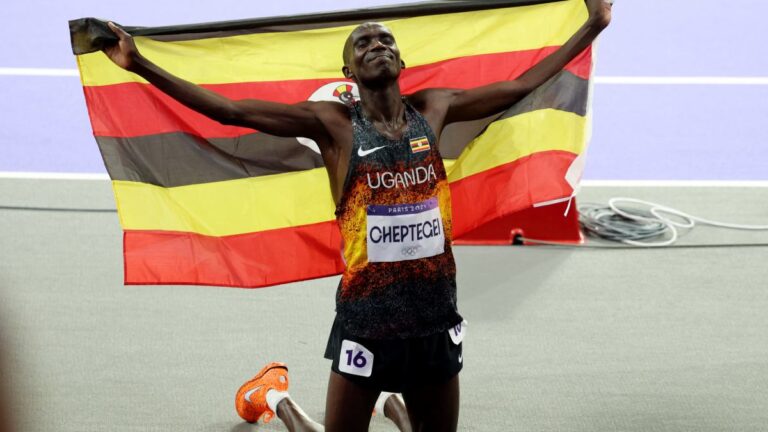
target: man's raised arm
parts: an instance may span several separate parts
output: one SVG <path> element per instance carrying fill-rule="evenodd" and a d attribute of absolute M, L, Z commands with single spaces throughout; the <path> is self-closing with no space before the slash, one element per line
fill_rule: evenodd
<path fill-rule="evenodd" d="M 607 27 L 611 19 L 611 2 L 604 0 L 586 0 L 589 16 L 587 20 L 579 29 L 564 45 L 513 81 L 500 82 L 472 89 L 448 91 L 445 95 L 449 102 L 445 119 L 445 124 L 453 122 L 480 119 L 502 111 L 515 103 L 544 83 L 560 71 L 572 60 L 592 43 L 602 30 Z"/>
<path fill-rule="evenodd" d="M 164 70 L 141 55 L 130 35 L 110 21 L 109 26 L 118 37 L 119 41 L 114 45 L 104 48 L 104 52 L 114 63 L 122 68 L 139 75 L 162 91 L 188 107 L 212 119 L 224 124 L 247 127 L 278 136 L 302 136 L 314 139 L 320 143 L 328 142 L 326 130 L 309 103 L 290 105 L 258 100 L 233 100 L 177 77 Z"/>

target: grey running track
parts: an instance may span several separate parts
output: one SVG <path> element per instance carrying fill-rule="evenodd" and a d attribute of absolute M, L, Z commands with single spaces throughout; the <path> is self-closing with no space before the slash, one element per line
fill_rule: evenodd
<path fill-rule="evenodd" d="M 657 432 L 756 432 L 768 425 L 768 292 L 765 288 L 768 232 L 758 234 L 699 228 L 683 238 L 679 249 L 567 249 L 547 247 L 456 247 L 460 309 L 469 323 L 462 376 L 460 431 Z M 0 390 L 6 390 L 20 432 L 147 431 L 284 431 L 278 421 L 264 427 L 244 424 L 233 410 L 236 388 L 268 362 L 279 360 L 289 364 L 292 396 L 313 418 L 322 419 L 330 363 L 321 357 L 333 318 L 333 299 L 338 277 L 257 290 L 168 286 L 123 287 L 119 227 L 114 213 L 88 213 L 0 210 L 0 329 L 2 368 Z M 589 188 L 585 188 L 583 198 L 600 202 L 618 194 L 656 200 L 711 218 L 764 224 L 768 188 Z M 113 203 L 109 181 L 4 180 L 0 182 L 0 196 L 24 206 L 109 208 Z M 377 415 L 372 424 L 372 431 L 394 431 L 393 425 Z M 714 243 L 764 243 L 763 247 L 695 247 Z"/>

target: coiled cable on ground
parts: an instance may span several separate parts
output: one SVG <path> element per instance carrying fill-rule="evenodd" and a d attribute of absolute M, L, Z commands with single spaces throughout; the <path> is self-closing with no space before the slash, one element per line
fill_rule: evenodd
<path fill-rule="evenodd" d="M 623 243 L 628 245 L 644 247 L 658 247 L 669 246 L 676 242 L 679 236 L 679 229 L 692 229 L 698 224 L 738 230 L 768 230 L 768 225 L 745 225 L 714 221 L 691 215 L 663 205 L 633 198 L 617 197 L 609 200 L 608 205 L 585 203 L 579 205 L 579 223 L 586 232 L 604 239 Z M 662 237 L 668 237 L 654 242 L 647 240 Z M 635 206 L 626 206 L 631 203 Z M 646 208 L 637 208 L 638 205 Z"/>

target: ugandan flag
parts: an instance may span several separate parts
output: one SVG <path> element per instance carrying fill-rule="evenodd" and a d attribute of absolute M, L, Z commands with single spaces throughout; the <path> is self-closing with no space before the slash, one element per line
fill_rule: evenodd
<path fill-rule="evenodd" d="M 70 21 L 73 50 L 76 54 L 92 128 L 112 182 L 124 238 L 125 284 L 184 284 L 259 287 L 337 274 L 343 272 L 340 238 L 327 176 L 315 144 L 308 139 L 280 138 L 246 128 L 221 125 L 175 102 L 139 77 L 115 66 L 98 49 L 115 38 L 103 22 L 90 18 Z M 562 45 L 588 17 L 583 0 L 555 1 L 440 1 L 403 6 L 291 17 L 156 28 L 127 27 L 144 56 L 176 75 L 234 99 L 256 98 L 288 103 L 325 99 L 343 101 L 356 96 L 356 87 L 341 75 L 343 45 L 351 30 L 363 21 L 381 21 L 392 29 L 407 65 L 400 82 L 403 95 L 432 87 L 470 88 L 515 78 Z M 577 186 L 587 138 L 587 112 L 592 60 L 588 49 L 561 73 L 509 110 L 484 120 L 450 125 L 439 140 L 451 184 L 455 239 L 471 235 L 501 222 L 500 237 L 509 236 L 508 218 L 549 204 L 569 200 Z"/>

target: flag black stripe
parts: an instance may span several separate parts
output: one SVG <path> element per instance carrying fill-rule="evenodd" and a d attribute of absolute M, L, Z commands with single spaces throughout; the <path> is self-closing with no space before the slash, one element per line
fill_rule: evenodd
<path fill-rule="evenodd" d="M 141 182 L 166 187 L 172 187 L 301 171 L 322 167 L 323 163 L 320 155 L 292 138 L 282 138 L 258 132 L 234 138 L 205 139 L 186 133 L 180 132 L 127 138 L 96 137 L 111 179 Z M 463 149 L 492 122 L 528 112 L 544 109 L 555 109 L 574 113 L 581 116 L 586 116 L 589 82 L 567 71 L 563 71 L 551 80 L 505 112 L 482 120 L 452 124 L 445 128 L 440 139 L 441 156 L 448 159 L 458 158 Z"/>

